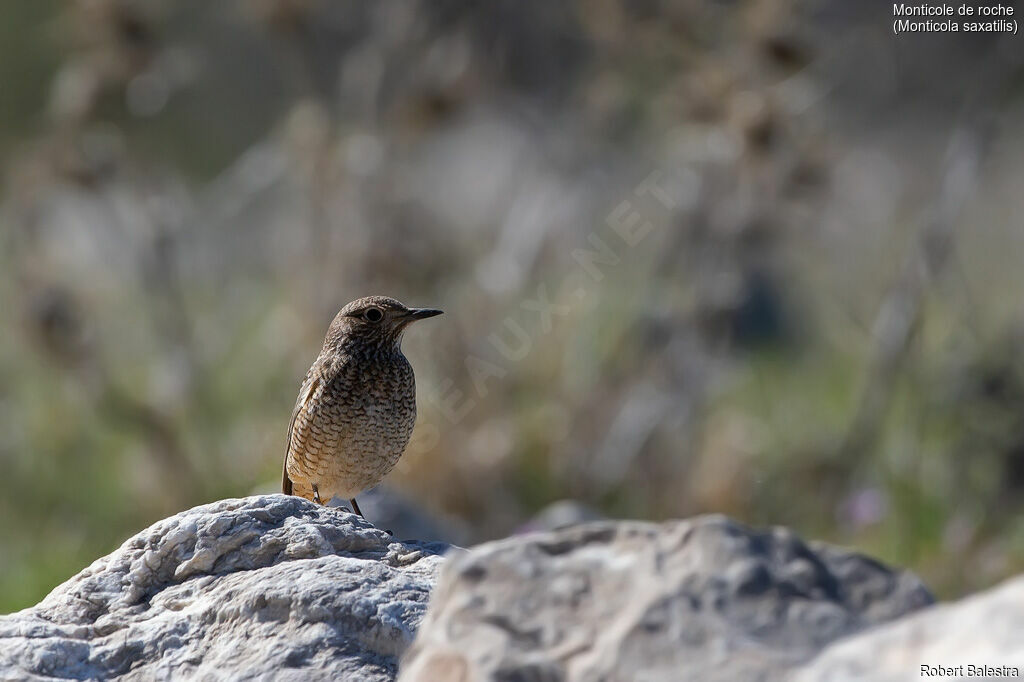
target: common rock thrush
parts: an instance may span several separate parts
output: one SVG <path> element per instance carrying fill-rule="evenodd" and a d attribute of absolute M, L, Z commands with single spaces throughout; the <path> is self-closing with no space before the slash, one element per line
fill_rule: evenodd
<path fill-rule="evenodd" d="M 353 301 L 342 308 L 329 327 L 322 350 L 305 377 L 289 425 L 282 481 L 283 492 L 304 497 L 324 505 L 336 496 L 350 501 L 354 512 L 362 515 L 355 498 L 364 491 L 378 484 L 395 466 L 409 441 L 416 418 L 414 371 L 399 347 L 403 333 L 412 322 L 441 314 L 441 310 L 409 308 L 397 300 L 382 296 L 370 296 Z"/>

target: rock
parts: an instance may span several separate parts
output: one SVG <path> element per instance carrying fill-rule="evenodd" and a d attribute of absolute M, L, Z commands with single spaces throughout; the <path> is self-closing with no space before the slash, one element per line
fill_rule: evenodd
<path fill-rule="evenodd" d="M 524 524 L 516 529 L 516 534 L 521 534 L 540 531 L 558 530 L 594 521 L 605 520 L 604 516 L 588 505 L 574 500 L 561 500 L 550 504 L 542 509 Z"/>
<path fill-rule="evenodd" d="M 368 520 L 378 528 L 391 530 L 395 539 L 414 538 L 420 541 L 438 542 L 452 545 L 465 546 L 471 538 L 471 529 L 464 521 L 427 509 L 386 483 L 380 485 L 361 494 L 358 498 L 359 505 Z M 260 495 L 273 494 L 280 491 L 280 483 L 276 481 L 270 484 L 260 485 L 251 490 L 250 495 Z M 351 511 L 349 501 L 334 496 L 326 506 L 342 508 L 346 511 Z"/>
<path fill-rule="evenodd" d="M 900 682 L 932 677 L 989 679 L 1019 678 L 1024 671 L 1024 577 L 1018 577 L 993 589 L 957 602 L 934 607 L 830 645 L 813 661 L 800 670 L 793 678 L 798 682 Z M 1016 668 L 1011 670 L 979 671 L 980 666 Z M 930 666 L 929 674 L 922 672 L 922 665 Z"/>
<path fill-rule="evenodd" d="M 660 524 L 604 521 L 502 540 L 455 555 L 444 567 L 429 608 L 425 607 L 449 544 L 396 541 L 353 514 L 282 495 L 264 495 L 200 506 L 155 524 L 56 589 L 36 607 L 0 618 L 0 679 L 287 679 L 392 680 L 403 653 L 402 680 L 440 682 L 455 680 L 778 680 L 796 674 L 801 682 L 919 679 L 920 664 L 1020 664 L 1024 649 L 1019 642 L 1024 602 L 1024 577 L 986 595 L 888 622 L 931 603 L 931 596 L 912 574 L 887 568 L 863 556 L 818 543 L 805 544 L 784 528 L 757 532 L 718 516 Z"/>
<path fill-rule="evenodd" d="M 721 517 L 703 517 L 659 524 L 637 522 L 600 522 L 482 545 L 447 561 L 417 638 L 403 660 L 400 679 L 406 682 L 446 682 L 478 680 L 778 680 L 837 638 L 901 616 L 933 602 L 922 583 L 908 572 L 889 569 L 864 556 L 821 544 L 805 544 L 786 529 L 755 531 Z"/>
<path fill-rule="evenodd" d="M 38 606 L 0 618 L 0 679 L 86 678 L 97 679 L 321 679 L 392 680 L 396 673 L 396 661 L 413 639 L 447 545 L 396 541 L 357 516 L 339 510 L 320 507 L 295 496 L 269 495 L 222 501 L 194 508 L 154 524 L 52 591 Z"/>

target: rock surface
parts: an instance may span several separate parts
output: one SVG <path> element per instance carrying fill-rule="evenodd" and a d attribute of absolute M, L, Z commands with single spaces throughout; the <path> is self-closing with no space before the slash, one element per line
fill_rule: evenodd
<path fill-rule="evenodd" d="M 406 682 L 500 680 L 504 682 L 713 680 L 794 680 L 798 682 L 897 682 L 922 679 L 921 665 L 944 666 L 946 678 L 971 678 L 966 666 L 990 666 L 989 672 L 1010 677 L 1024 672 L 1024 576 L 981 595 L 919 611 L 933 600 L 913 574 L 887 568 L 861 555 L 823 544 L 802 542 L 786 529 L 753 530 L 718 516 L 659 524 L 604 521 L 512 538 L 453 553 L 441 569 L 447 544 L 396 541 L 353 514 L 277 494 L 223 501 L 189 510 L 153 525 L 58 587 L 38 606 L 0 618 L 0 680 L 85 679 L 279 679 L 394 680 L 402 658 L 400 679 Z"/>
<path fill-rule="evenodd" d="M 941 605 L 857 635 L 831 645 L 794 677 L 795 682 L 905 682 L 927 679 L 920 667 L 928 664 L 933 670 L 932 677 L 951 679 L 1019 679 L 1024 673 L 1024 578 L 1019 577 L 990 590 L 954 603 Z M 993 673 L 977 672 L 980 666 L 998 667 L 1005 666 L 1012 669 Z M 954 672 L 938 675 L 937 665 Z"/>
<path fill-rule="evenodd" d="M 446 545 L 398 542 L 360 518 L 337 509 L 322 508 L 297 497 L 268 495 L 222 501 L 191 509 L 153 525 L 51 592 L 38 606 L 0 618 L 0 679 L 281 679 L 394 680 L 397 659 L 410 644 L 426 606 Z"/>
<path fill-rule="evenodd" d="M 657 525 L 638 522 L 603 522 L 485 544 L 447 561 L 416 641 L 403 661 L 400 679 L 406 682 L 467 682 L 480 679 L 537 681 L 586 680 L 781 680 L 835 639 L 907 614 L 933 601 L 921 582 L 908 572 L 891 570 L 866 557 L 825 545 L 803 543 L 786 529 L 754 531 L 721 517 L 703 517 Z"/>

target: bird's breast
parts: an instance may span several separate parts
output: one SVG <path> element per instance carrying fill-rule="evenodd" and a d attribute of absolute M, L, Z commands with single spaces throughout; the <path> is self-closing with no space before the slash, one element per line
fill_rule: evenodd
<path fill-rule="evenodd" d="M 411 368 L 403 356 L 383 363 L 366 363 L 361 367 L 354 367 L 348 381 L 341 382 L 341 387 L 346 395 L 338 402 L 346 408 L 347 435 L 342 447 L 350 451 L 354 449 L 368 456 L 385 455 L 397 450 L 396 456 L 401 454 L 410 436 L 416 418 L 415 385 Z"/>

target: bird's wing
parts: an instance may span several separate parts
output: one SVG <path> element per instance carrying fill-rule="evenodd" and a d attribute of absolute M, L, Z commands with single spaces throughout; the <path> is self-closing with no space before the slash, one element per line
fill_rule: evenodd
<path fill-rule="evenodd" d="M 286 448 L 283 465 L 282 480 L 282 490 L 285 495 L 292 495 L 292 483 L 288 476 L 287 469 L 288 458 L 292 451 L 293 436 L 296 418 L 302 410 L 322 387 L 323 383 L 320 373 L 316 371 L 317 367 L 315 363 L 307 373 L 301 388 L 288 425 Z"/>

